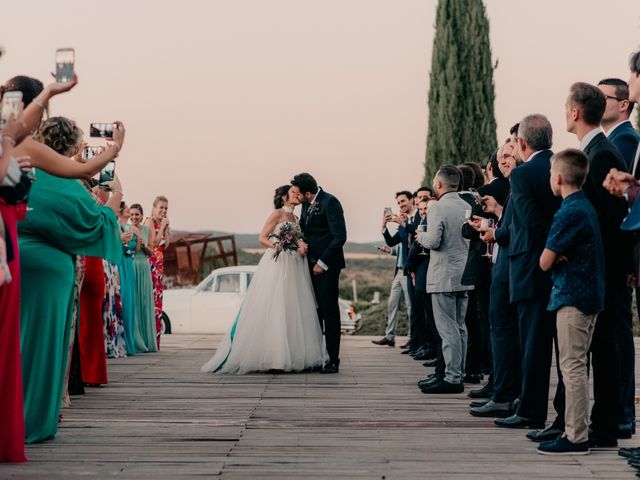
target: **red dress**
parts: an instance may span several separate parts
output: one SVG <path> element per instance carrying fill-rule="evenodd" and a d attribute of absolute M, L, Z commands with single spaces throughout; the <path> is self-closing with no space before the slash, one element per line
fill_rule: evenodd
<path fill-rule="evenodd" d="M 102 307 L 105 291 L 105 281 L 102 257 L 85 257 L 85 273 L 80 296 L 80 312 L 79 339 L 80 364 L 83 382 L 89 384 L 108 384 L 107 369 Z"/>
<path fill-rule="evenodd" d="M 22 220 L 25 205 L 14 206 L 8 205 L 0 198 L 0 212 L 13 247 L 14 258 L 8 265 L 13 280 L 0 288 L 0 445 L 0 462 L 27 462 L 24 449 L 25 433 L 20 345 L 20 261 L 19 256 L 16 225 L 18 220 Z"/>

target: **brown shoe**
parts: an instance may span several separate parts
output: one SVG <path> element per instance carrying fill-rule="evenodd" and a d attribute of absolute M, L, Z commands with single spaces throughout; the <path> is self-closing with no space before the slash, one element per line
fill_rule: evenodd
<path fill-rule="evenodd" d="M 385 337 L 381 338 L 383 339 L 377 340 L 372 340 L 372 343 L 377 345 L 395 347 L 395 340 L 390 340 Z"/>

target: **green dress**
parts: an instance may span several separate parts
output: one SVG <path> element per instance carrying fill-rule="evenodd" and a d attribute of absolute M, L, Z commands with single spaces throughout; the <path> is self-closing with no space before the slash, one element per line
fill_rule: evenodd
<path fill-rule="evenodd" d="M 136 312 L 137 326 L 135 338 L 136 352 L 157 352 L 155 321 L 155 312 L 152 280 L 150 267 L 148 259 L 141 249 L 134 254 L 134 269 L 136 288 Z M 148 226 L 141 226 L 142 243 L 148 244 L 149 234 Z"/>
<path fill-rule="evenodd" d="M 54 437 L 57 431 L 69 349 L 74 300 L 75 256 L 100 256 L 114 263 L 119 263 L 122 251 L 116 215 L 110 208 L 100 206 L 77 180 L 58 178 L 39 170 L 28 199 L 30 210 L 24 220 L 18 224 L 19 244 L 22 259 L 21 270 L 22 281 L 21 302 L 21 346 L 26 435 L 26 443 L 40 442 Z"/>

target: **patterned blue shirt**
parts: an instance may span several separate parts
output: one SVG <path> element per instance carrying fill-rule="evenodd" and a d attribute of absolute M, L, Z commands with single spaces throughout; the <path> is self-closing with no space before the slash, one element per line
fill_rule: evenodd
<path fill-rule="evenodd" d="M 603 310 L 604 298 L 604 253 L 598 220 L 594 209 L 583 192 L 579 191 L 566 197 L 554 217 L 545 247 L 560 256 L 566 257 L 567 261 L 553 266 L 552 271 L 553 287 L 548 310 L 555 311 L 564 306 L 573 306 L 585 314 L 595 314 Z"/>

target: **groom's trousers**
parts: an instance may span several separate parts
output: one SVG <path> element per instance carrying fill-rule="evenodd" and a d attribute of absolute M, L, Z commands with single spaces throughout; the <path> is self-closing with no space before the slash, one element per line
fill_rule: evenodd
<path fill-rule="evenodd" d="M 339 306 L 338 307 L 340 269 L 334 270 L 331 269 L 319 275 L 312 275 L 312 281 L 318 306 L 318 315 L 321 327 L 324 333 L 327 350 L 330 362 L 335 363 L 339 362 L 339 357 L 341 326 Z"/>

